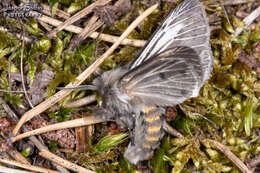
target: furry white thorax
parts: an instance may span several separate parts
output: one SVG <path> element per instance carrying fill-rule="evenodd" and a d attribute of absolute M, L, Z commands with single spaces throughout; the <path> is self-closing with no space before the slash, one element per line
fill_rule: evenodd
<path fill-rule="evenodd" d="M 103 73 L 102 76 L 94 80 L 93 83 L 97 88 L 99 92 L 100 92 L 102 96 L 109 93 L 104 93 L 107 92 L 111 92 L 111 96 L 112 98 L 120 100 L 122 102 L 127 104 L 128 102 L 131 98 L 124 92 L 123 88 L 119 88 L 118 84 L 119 80 L 128 70 L 126 69 L 121 68 L 117 68 Z"/>

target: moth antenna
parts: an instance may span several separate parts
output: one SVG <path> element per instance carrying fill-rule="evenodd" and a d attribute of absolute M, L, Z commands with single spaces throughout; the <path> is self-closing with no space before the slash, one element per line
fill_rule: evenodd
<path fill-rule="evenodd" d="M 62 90 L 96 90 L 97 89 L 96 86 L 92 85 L 80 85 L 82 86 L 72 87 L 56 87 L 57 89 Z"/>

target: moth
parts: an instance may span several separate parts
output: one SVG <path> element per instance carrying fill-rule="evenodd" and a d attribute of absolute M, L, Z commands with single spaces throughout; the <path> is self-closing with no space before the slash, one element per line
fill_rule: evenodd
<path fill-rule="evenodd" d="M 199 0 L 185 0 L 172 11 L 153 34 L 139 54 L 128 67 L 121 67 L 105 72 L 93 81 L 93 84 L 85 88 L 99 91 L 102 97 L 102 106 L 93 112 L 96 118 L 110 121 L 114 121 L 121 126 L 128 128 L 131 140 L 123 156 L 133 164 L 137 164 L 140 161 L 147 160 L 153 155 L 153 151 L 159 146 L 160 141 L 164 134 L 164 127 L 165 119 L 164 115 L 166 106 L 174 106 L 179 104 L 190 98 L 198 96 L 200 89 L 209 77 L 213 64 L 211 48 L 209 42 L 210 32 L 205 11 Z"/>

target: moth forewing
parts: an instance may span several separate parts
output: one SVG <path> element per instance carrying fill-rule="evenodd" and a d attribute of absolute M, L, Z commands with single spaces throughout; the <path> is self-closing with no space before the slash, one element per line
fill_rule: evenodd
<path fill-rule="evenodd" d="M 173 48 L 177 46 L 184 46 L 192 48 L 196 51 L 200 58 L 196 61 L 200 61 L 202 65 L 200 68 L 202 69 L 203 73 L 201 77 L 201 83 L 203 84 L 208 78 L 212 68 L 212 55 L 210 46 L 209 42 L 209 38 L 210 32 L 207 20 L 206 14 L 202 5 L 198 0 L 186 0 L 175 8 L 167 17 L 158 28 L 146 44 L 136 59 L 131 63 L 130 70 L 137 66 L 149 59 L 156 54 L 158 54 L 166 50 Z"/>
<path fill-rule="evenodd" d="M 201 66 L 200 61 L 195 62 L 200 58 L 197 54 L 193 49 L 186 47 L 177 47 L 172 49 L 167 50 L 149 59 L 128 72 L 120 79 L 119 84 L 124 86 L 127 91 L 131 92 L 131 96 L 138 97 L 146 104 L 150 105 L 149 104 L 161 106 L 173 106 L 180 103 L 189 98 L 198 94 L 200 78 L 197 76 L 201 75 L 201 69 L 196 66 Z M 193 59 L 194 59 L 194 63 L 191 63 Z"/>

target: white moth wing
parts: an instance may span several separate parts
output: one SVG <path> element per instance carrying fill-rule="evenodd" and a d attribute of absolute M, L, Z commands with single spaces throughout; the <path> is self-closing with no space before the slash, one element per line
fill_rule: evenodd
<path fill-rule="evenodd" d="M 149 105 L 167 106 L 171 106 L 179 104 L 189 98 L 197 96 L 200 88 L 199 79 L 200 79 L 198 74 L 194 67 L 190 65 L 191 62 L 196 61 L 199 57 L 194 49 L 186 47 L 176 47 L 171 49 L 163 51 L 159 54 L 155 55 L 143 63 L 124 74 L 119 81 L 119 88 L 122 88 L 130 97 L 135 98 L 143 99 L 143 103 L 144 102 Z M 198 69 L 199 73 L 202 71 Z"/>
<path fill-rule="evenodd" d="M 148 41 L 139 55 L 131 64 L 130 69 L 132 69 L 141 64 L 156 54 L 159 54 L 164 51 L 175 47 L 182 46 L 193 48 L 200 57 L 196 60 L 200 63 L 190 64 L 192 66 L 196 66 L 197 72 L 199 78 L 200 88 L 207 79 L 208 79 L 211 71 L 213 62 L 211 48 L 209 42 L 210 32 L 207 20 L 205 11 L 201 3 L 197 0 L 186 0 L 178 6 L 172 11 L 155 32 Z M 201 71 L 197 69 L 203 69 Z"/>

